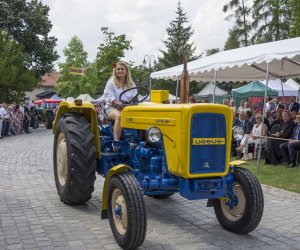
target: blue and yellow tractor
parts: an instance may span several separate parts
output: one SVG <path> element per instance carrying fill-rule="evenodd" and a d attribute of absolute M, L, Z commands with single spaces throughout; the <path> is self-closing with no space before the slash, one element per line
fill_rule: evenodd
<path fill-rule="evenodd" d="M 226 229 L 239 234 L 249 233 L 257 227 L 262 217 L 264 204 L 262 189 L 260 184 L 256 178 L 249 170 L 230 164 L 230 152 L 232 132 L 232 110 L 225 105 L 211 104 L 163 104 L 168 98 L 168 91 L 152 91 L 150 103 L 141 103 L 137 100 L 123 108 L 121 120 L 123 130 L 117 153 L 112 150 L 113 134 L 113 126 L 111 121 L 108 125 L 98 125 L 94 105 L 77 100 L 73 103 L 61 102 L 53 125 L 54 139 L 54 173 L 57 190 L 61 200 L 67 204 L 79 204 L 89 201 L 94 190 L 94 184 L 97 173 L 105 178 L 104 183 L 102 201 L 102 219 L 109 219 L 112 232 L 118 244 L 124 249 L 134 249 L 141 245 L 145 239 L 147 224 L 146 212 L 143 195 L 159 198 L 168 197 L 177 193 L 189 200 L 208 199 L 208 205 L 213 206 L 219 223 Z"/>

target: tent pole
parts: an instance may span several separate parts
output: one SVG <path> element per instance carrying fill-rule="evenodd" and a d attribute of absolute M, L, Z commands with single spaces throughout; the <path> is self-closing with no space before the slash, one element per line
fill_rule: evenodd
<path fill-rule="evenodd" d="M 176 99 L 175 100 L 177 104 L 178 99 L 178 95 L 179 81 L 179 76 L 177 76 L 177 80 L 176 89 Z"/>
<path fill-rule="evenodd" d="M 150 102 L 151 100 L 151 91 L 152 85 L 151 78 L 150 76 L 149 87 L 149 92 Z"/>
<path fill-rule="evenodd" d="M 281 77 L 281 86 L 282 90 L 283 102 L 285 98 L 283 84 L 283 79 Z"/>
<path fill-rule="evenodd" d="M 269 77 L 269 63 L 267 63 L 266 80 L 265 92 L 264 101 L 263 110 L 262 123 L 261 134 L 263 134 L 264 126 L 264 121 L 266 114 L 266 109 L 267 93 Z M 259 147 L 257 159 L 256 170 L 256 174 L 258 174 L 259 170 L 259 164 L 261 156 L 262 140 L 262 138 L 260 138 L 260 142 Z"/>
<path fill-rule="evenodd" d="M 213 103 L 215 103 L 215 97 L 216 83 L 217 72 L 218 71 L 214 70 L 214 85 L 213 98 Z"/>

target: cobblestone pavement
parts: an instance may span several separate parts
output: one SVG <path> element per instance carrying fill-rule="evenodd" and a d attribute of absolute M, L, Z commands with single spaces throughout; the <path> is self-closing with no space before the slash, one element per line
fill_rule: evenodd
<path fill-rule="evenodd" d="M 50 130 L 41 127 L 30 134 L 26 134 L 0 139 L 0 249 L 119 249 L 111 232 L 108 220 L 100 220 L 100 214 L 103 178 L 99 176 L 97 177 L 95 191 L 91 200 L 84 205 L 70 206 L 63 204 L 57 195 L 52 168 L 52 157 L 53 137 Z M 145 196 L 148 223 L 146 240 L 140 249 L 281 249 L 300 249 L 300 195 L 263 185 L 265 200 L 265 206 L 263 218 L 257 229 L 248 235 L 237 235 L 225 230 L 219 225 L 212 208 L 206 208 L 206 201 L 189 201 L 176 194 L 168 199 L 156 200 Z"/>

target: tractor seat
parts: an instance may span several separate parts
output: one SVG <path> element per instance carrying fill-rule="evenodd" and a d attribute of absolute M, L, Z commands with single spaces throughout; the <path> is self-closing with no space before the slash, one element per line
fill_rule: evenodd
<path fill-rule="evenodd" d="M 112 124 L 114 124 L 114 121 L 109 118 L 105 108 L 101 108 L 103 109 L 101 111 L 105 119 Z"/>

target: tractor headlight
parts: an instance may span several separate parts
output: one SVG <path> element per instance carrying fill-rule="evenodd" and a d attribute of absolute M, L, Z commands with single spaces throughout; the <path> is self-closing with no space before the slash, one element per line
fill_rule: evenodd
<path fill-rule="evenodd" d="M 150 127 L 146 132 L 145 136 L 147 141 L 150 143 L 155 143 L 159 141 L 161 139 L 162 135 L 162 134 L 159 128 L 155 127 Z"/>
<path fill-rule="evenodd" d="M 233 128 L 233 138 L 236 140 L 242 140 L 243 136 L 244 136 L 244 132 L 242 128 L 237 126 Z"/>

